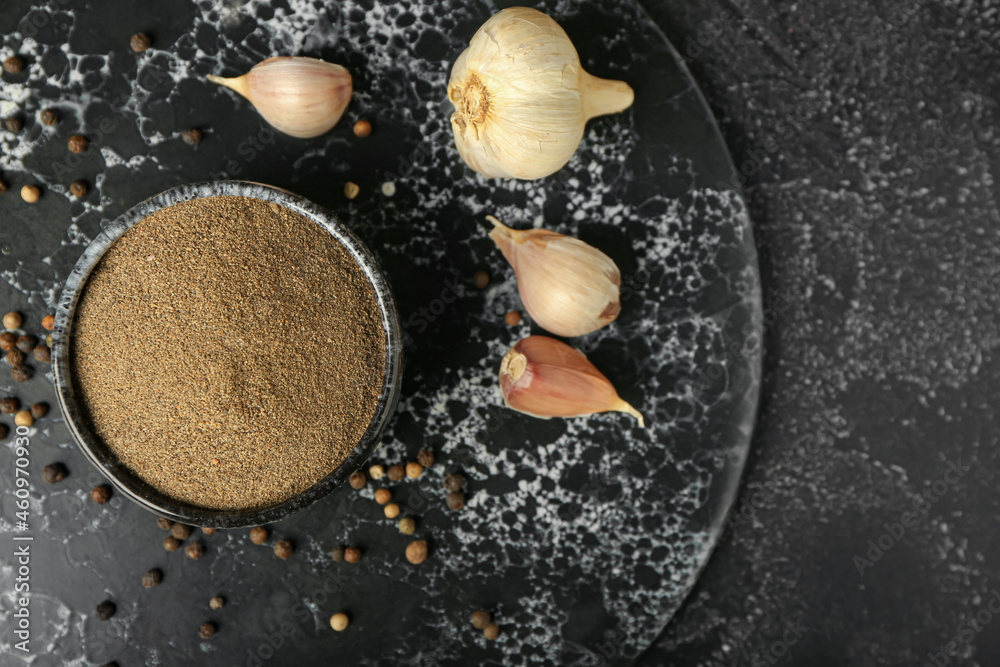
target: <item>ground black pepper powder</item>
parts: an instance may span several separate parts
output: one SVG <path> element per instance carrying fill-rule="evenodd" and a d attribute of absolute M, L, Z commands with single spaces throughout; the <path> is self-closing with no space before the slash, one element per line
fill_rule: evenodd
<path fill-rule="evenodd" d="M 274 505 L 304 491 L 335 469 L 347 456 L 368 427 L 380 394 L 385 365 L 385 335 L 374 289 L 348 251 L 321 227 L 291 210 L 251 198 L 229 196 L 183 202 L 149 216 L 124 234 L 107 252 L 89 278 L 79 303 L 71 341 L 71 363 L 78 394 L 97 436 L 137 475 L 161 492 L 187 503 L 214 509 L 246 509 Z"/>

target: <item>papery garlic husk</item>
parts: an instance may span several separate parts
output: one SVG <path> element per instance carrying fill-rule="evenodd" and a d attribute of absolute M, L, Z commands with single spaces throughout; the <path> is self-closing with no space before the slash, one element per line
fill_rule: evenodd
<path fill-rule="evenodd" d="M 599 412 L 618 411 L 633 415 L 644 428 L 644 417 L 629 404 L 620 398 L 611 384 L 581 352 L 555 339 L 544 336 L 531 336 L 517 342 L 505 356 L 501 363 L 499 376 L 500 386 L 507 406 L 517 411 L 541 418 L 583 416 Z"/>
<path fill-rule="evenodd" d="M 208 79 L 238 92 L 250 101 L 267 122 L 280 131 L 294 137 L 309 138 L 324 134 L 339 121 L 352 95 L 353 90 L 352 77 L 346 68 L 336 64 L 306 57 L 272 57 L 256 65 L 245 75 L 234 78 L 223 78 L 209 74 Z"/>
<path fill-rule="evenodd" d="M 448 87 L 448 95 L 456 109 L 451 119 L 456 145 L 463 160 L 476 172 L 491 178 L 539 179 L 554 173 L 569 161 L 582 139 L 586 122 L 596 116 L 617 113 L 632 105 L 634 92 L 625 82 L 600 79 L 584 71 L 575 48 L 563 29 L 550 17 L 535 9 L 515 7 L 503 10 L 486 21 L 473 37 L 469 46 L 454 63 Z"/>
<path fill-rule="evenodd" d="M 620 311 L 620 271 L 612 259 L 599 250 L 575 238 L 547 230 L 535 229 L 520 231 L 509 228 L 492 215 L 486 217 L 495 226 L 489 235 L 515 271 L 519 293 L 527 313 L 545 330 L 564 337 L 580 336 L 605 326 L 616 319 Z"/>

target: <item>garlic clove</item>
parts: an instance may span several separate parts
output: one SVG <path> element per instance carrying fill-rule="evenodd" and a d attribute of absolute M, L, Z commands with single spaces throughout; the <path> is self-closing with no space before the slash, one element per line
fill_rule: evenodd
<path fill-rule="evenodd" d="M 578 239 L 551 231 L 539 229 L 520 231 L 509 228 L 491 214 L 487 218 L 495 226 L 489 235 L 515 271 L 519 293 L 526 310 L 541 327 L 550 332 L 565 337 L 580 336 L 598 329 L 615 320 L 620 312 L 620 272 L 613 260 L 602 252 Z"/>
<path fill-rule="evenodd" d="M 600 79 L 586 72 L 581 65 L 576 49 L 563 29 L 546 14 L 532 8 L 512 7 L 497 13 L 484 23 L 471 40 L 469 46 L 454 63 L 448 86 L 448 97 L 455 107 L 451 120 L 456 146 L 463 160 L 474 170 L 486 177 L 536 179 L 552 174 L 568 162 L 582 139 L 586 122 L 596 116 L 620 112 L 633 104 L 634 92 L 625 82 Z"/>
<path fill-rule="evenodd" d="M 611 384 L 581 352 L 555 339 L 544 336 L 531 336 L 517 342 L 507 353 L 501 363 L 499 377 L 500 386 L 507 406 L 514 410 L 540 418 L 583 416 L 599 412 L 618 411 L 633 415 L 644 428 L 644 417 L 629 404 L 620 398 Z"/>
<path fill-rule="evenodd" d="M 301 138 L 311 138 L 325 133 L 339 121 L 353 93 L 352 77 L 347 69 L 339 65 L 316 59 L 300 57 L 272 57 L 253 67 L 247 74 L 232 79 L 209 75 L 208 80 L 227 87 L 247 98 L 270 124 L 282 133 Z"/>

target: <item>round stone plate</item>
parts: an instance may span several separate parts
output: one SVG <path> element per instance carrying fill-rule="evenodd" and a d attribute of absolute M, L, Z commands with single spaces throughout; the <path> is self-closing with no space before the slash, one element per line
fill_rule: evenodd
<path fill-rule="evenodd" d="M 215 179 L 249 180 L 284 188 L 334 210 L 378 257 L 396 297 L 406 345 L 402 395 L 396 415 L 372 461 L 389 464 L 414 460 L 419 449 L 432 449 L 437 462 L 419 478 L 391 485 L 404 514 L 418 518 L 415 537 L 403 536 L 372 499 L 375 482 L 359 492 L 345 487 L 273 527 L 274 539 L 292 539 L 297 552 L 284 562 L 248 540 L 245 529 L 203 537 L 208 553 L 196 563 L 163 551 L 152 516 L 131 502 L 95 507 L 86 500 L 87 466 L 58 424 L 37 437 L 33 447 L 66 446 L 62 456 L 75 470 L 59 490 L 44 489 L 38 499 L 49 525 L 32 546 L 41 568 L 36 627 L 60 628 L 51 652 L 65 663 L 176 664 L 353 665 L 628 664 L 657 637 L 694 584 L 724 526 L 747 454 L 759 393 L 761 310 L 758 267 L 749 219 L 714 119 L 675 50 L 635 2 L 546 1 L 532 5 L 553 15 L 572 37 L 588 72 L 632 84 L 636 104 L 623 114 L 592 120 L 577 154 L 557 175 L 535 182 L 486 181 L 465 168 L 452 143 L 446 87 L 451 64 L 483 21 L 506 4 L 469 0 L 252 0 L 222 3 L 190 0 L 131 8 L 106 0 L 42 10 L 20 0 L 2 10 L 8 48 L 26 55 L 27 72 L 5 77 L 0 102 L 24 111 L 25 132 L 0 136 L 0 165 L 7 181 L 43 183 L 43 200 L 29 208 L 4 199 L 0 230 L 9 243 L 31 228 L 32 240 L 3 261 L 6 281 L 30 303 L 50 305 L 80 252 L 105 223 L 138 202 L 179 184 Z M 540 420 L 505 409 L 496 382 L 500 360 L 513 342 L 536 331 L 528 321 L 509 328 L 503 314 L 520 307 L 512 272 L 488 238 L 487 213 L 516 228 L 539 226 L 579 237 L 611 255 L 622 271 L 623 305 L 617 322 L 573 342 L 646 417 L 647 428 L 616 412 L 571 420 Z M 244 99 L 203 79 L 209 73 L 233 77 L 273 55 L 309 55 L 344 64 L 354 74 L 355 96 L 339 127 L 314 140 L 295 139 L 275 134 Z M 442 481 L 448 471 L 461 471 L 467 480 L 465 509 L 448 511 Z M 489 609 L 500 627 L 500 638 L 488 643 L 467 618 L 477 608 Z M 359 564 L 333 563 L 329 550 L 354 543 L 364 550 Z M 418 567 L 405 562 L 406 544 L 427 538 L 431 555 Z M 106 596 L 120 609 L 111 625 L 95 622 L 91 609 Z M 165 570 L 164 584 L 150 593 L 139 586 L 142 572 L 154 565 Z M 140 29 L 152 34 L 154 48 L 139 56 L 128 49 L 129 36 Z M 75 157 L 65 151 L 66 138 L 77 131 L 91 138 L 91 150 Z M 48 129 L 33 119 L 47 105 L 61 109 L 63 123 Z M 93 191 L 80 201 L 65 190 L 74 178 L 87 178 Z M 197 626 L 211 618 L 221 627 L 212 641 L 197 641 Z M 352 624 L 345 633 L 330 630 L 328 618 L 347 610 Z M 202 128 L 205 137 L 193 148 L 179 138 L 188 127 Z M 350 127 L 362 117 L 374 126 L 371 136 L 359 140 Z M 216 614 L 205 605 L 215 592 L 230 599 Z M 478 269 L 492 276 L 485 290 L 472 286 Z M 355 200 L 342 195 L 347 180 L 361 186 Z"/>

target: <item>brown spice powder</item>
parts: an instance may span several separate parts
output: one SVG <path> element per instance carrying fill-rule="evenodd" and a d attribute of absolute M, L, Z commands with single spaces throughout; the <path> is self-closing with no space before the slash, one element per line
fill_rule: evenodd
<path fill-rule="evenodd" d="M 189 504 L 214 509 L 250 509 L 276 504 L 300 493 L 334 470 L 350 454 L 374 414 L 385 371 L 385 336 L 374 290 L 348 251 L 323 228 L 291 210 L 251 198 L 228 195 L 179 203 L 143 219 L 114 243 L 91 274 L 80 299 L 73 331 L 70 363 L 80 401 L 96 434 L 132 471 L 162 493 Z"/>

